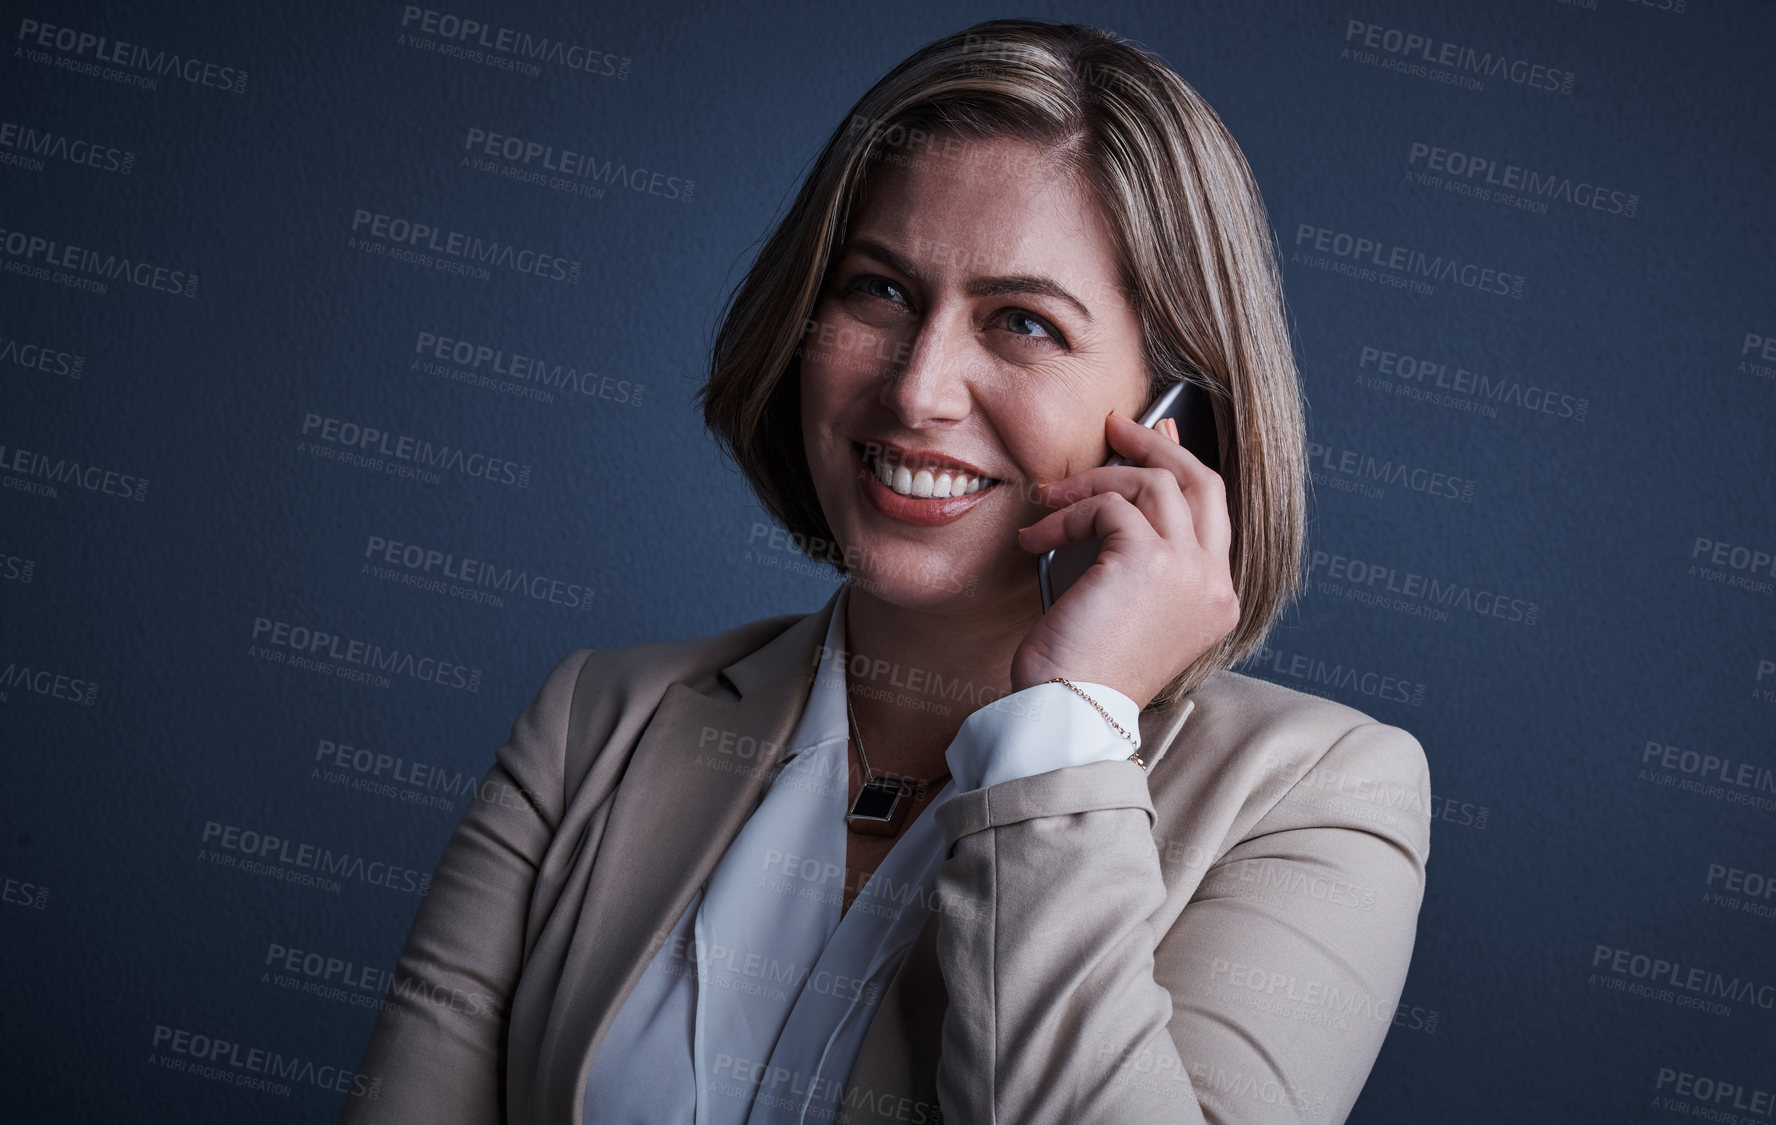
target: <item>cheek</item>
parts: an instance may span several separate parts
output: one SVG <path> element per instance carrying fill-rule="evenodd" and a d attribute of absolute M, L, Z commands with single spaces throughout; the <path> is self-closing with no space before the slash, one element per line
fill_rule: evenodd
<path fill-rule="evenodd" d="M 1140 378 L 1123 376 L 1115 359 L 1087 362 L 1068 359 L 1048 366 L 1039 379 L 1029 377 L 1024 392 L 999 395 L 994 402 L 998 427 L 1016 464 L 1034 481 L 1053 481 L 1103 464 L 1112 454 L 1106 435 L 1107 416 L 1112 407 L 1135 417 L 1142 408 Z"/>
<path fill-rule="evenodd" d="M 1089 409 L 1082 407 L 1077 410 L 1051 413 L 1020 422 L 1013 433 L 1007 433 L 1008 451 L 1032 483 L 1054 481 L 1102 463 L 1109 453 L 1102 426 Z"/>
<path fill-rule="evenodd" d="M 1069 440 L 1058 471 L 1063 474 L 1070 475 L 1086 469 L 1103 465 L 1112 454 L 1101 421 L 1095 429 L 1076 427 L 1069 435 Z"/>
<path fill-rule="evenodd" d="M 810 322 L 811 326 L 804 336 L 800 351 L 799 368 L 799 384 L 804 422 L 811 427 L 832 422 L 834 414 L 850 396 L 846 375 L 848 367 L 830 341 L 836 337 L 830 333 L 823 334 L 818 322 Z"/>
<path fill-rule="evenodd" d="M 822 386 L 841 396 L 873 389 L 905 351 L 905 345 L 889 330 L 862 322 L 848 313 L 842 301 L 830 298 L 819 305 L 804 332 L 802 344 L 804 371 L 814 375 Z"/>

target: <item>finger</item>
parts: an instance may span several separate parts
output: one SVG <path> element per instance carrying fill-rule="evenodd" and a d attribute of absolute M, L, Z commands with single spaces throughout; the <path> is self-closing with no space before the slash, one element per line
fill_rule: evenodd
<path fill-rule="evenodd" d="M 1134 463 L 1162 465 L 1198 475 L 1202 474 L 1217 475 L 1213 469 L 1206 465 L 1175 436 L 1170 436 L 1157 428 L 1144 426 L 1118 411 L 1112 411 L 1106 421 L 1106 435 L 1112 448 L 1119 454 Z M 1174 435 L 1178 432 L 1173 419 L 1163 419 L 1161 425 L 1169 424 Z"/>
<path fill-rule="evenodd" d="M 1062 508 L 1096 495 L 1114 493 L 1121 495 L 1135 506 L 1158 534 L 1168 539 L 1199 545 L 1195 519 L 1175 474 L 1164 468 L 1129 466 L 1101 466 L 1079 471 L 1057 481 L 1039 485 L 1037 491 L 1038 500 L 1052 507 Z"/>
<path fill-rule="evenodd" d="M 1025 550 L 1040 554 L 1072 542 L 1096 538 L 1107 542 L 1114 537 L 1124 542 L 1159 539 L 1159 535 L 1139 510 L 1119 492 L 1107 491 L 1086 498 L 1048 516 L 1019 531 L 1017 540 Z"/>
<path fill-rule="evenodd" d="M 1113 411 L 1105 426 L 1112 445 L 1133 464 L 1166 468 L 1173 472 L 1187 501 L 1196 527 L 1196 538 L 1207 549 L 1230 550 L 1232 540 L 1231 520 L 1228 512 L 1225 483 L 1220 474 L 1206 465 L 1180 442 Z"/>

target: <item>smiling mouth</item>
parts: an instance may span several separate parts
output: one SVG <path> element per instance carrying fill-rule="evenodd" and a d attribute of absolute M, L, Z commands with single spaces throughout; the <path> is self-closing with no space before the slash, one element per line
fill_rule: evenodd
<path fill-rule="evenodd" d="M 900 496 L 916 499 L 949 499 L 973 494 L 1000 484 L 1000 480 L 941 465 L 911 465 L 898 462 L 894 451 L 870 444 L 858 444 L 857 448 L 865 465 L 883 485 Z"/>

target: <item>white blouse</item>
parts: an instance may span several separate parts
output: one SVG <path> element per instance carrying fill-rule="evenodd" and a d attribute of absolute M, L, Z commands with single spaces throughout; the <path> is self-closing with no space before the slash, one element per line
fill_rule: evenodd
<path fill-rule="evenodd" d="M 952 776 L 908 827 L 841 918 L 846 853 L 849 768 L 844 647 L 848 586 L 839 592 L 809 700 L 765 795 L 634 987 L 591 1061 L 582 1108 L 587 1125 L 781 1125 L 831 1121 L 877 1004 L 931 912 L 942 908 L 933 890 L 946 848 L 932 813 L 955 793 L 1075 765 L 1126 758 L 1133 747 L 1093 707 L 1061 684 L 1034 685 L 971 712 L 945 754 Z M 1104 684 L 1078 683 L 1137 738 L 1138 705 Z"/>

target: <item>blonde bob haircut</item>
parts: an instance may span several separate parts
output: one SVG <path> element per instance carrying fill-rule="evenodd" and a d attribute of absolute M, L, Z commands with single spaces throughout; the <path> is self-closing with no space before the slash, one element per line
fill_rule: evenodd
<path fill-rule="evenodd" d="M 1140 319 L 1147 373 L 1155 391 L 1183 379 L 1194 379 L 1210 393 L 1232 526 L 1231 571 L 1241 610 L 1236 629 L 1168 684 L 1148 706 L 1168 706 L 1210 674 L 1254 653 L 1302 584 L 1307 480 L 1303 403 L 1282 299 L 1278 253 L 1258 189 L 1241 151 L 1218 116 L 1186 82 L 1148 51 L 1099 28 L 1007 19 L 984 22 L 925 46 L 894 68 L 861 98 L 827 141 L 797 194 L 726 306 L 713 348 L 709 379 L 697 394 L 707 424 L 769 511 L 808 555 L 848 572 L 817 499 L 800 436 L 799 362 L 801 339 L 870 168 L 937 148 L 931 138 L 986 141 L 1005 137 L 1036 144 L 1093 189 L 1115 235 L 1125 292 Z"/>

